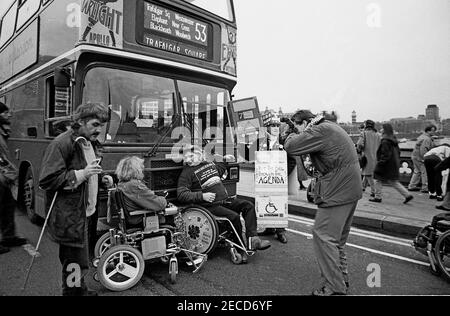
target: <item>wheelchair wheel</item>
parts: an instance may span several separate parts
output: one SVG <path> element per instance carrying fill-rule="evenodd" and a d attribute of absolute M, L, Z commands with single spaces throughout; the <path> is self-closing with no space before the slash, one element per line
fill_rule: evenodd
<path fill-rule="evenodd" d="M 306 194 L 308 202 L 313 203 L 314 203 L 313 187 L 315 184 L 316 179 L 312 179 L 309 185 L 308 185 Z"/>
<path fill-rule="evenodd" d="M 104 252 L 106 252 L 111 246 L 110 238 L 110 234 L 111 233 L 107 232 L 100 237 L 96 243 L 94 250 L 94 257 L 96 258 L 100 258 Z"/>
<path fill-rule="evenodd" d="M 145 264 L 142 254 L 134 248 L 128 245 L 117 245 L 107 250 L 101 257 L 97 270 L 98 276 L 101 284 L 111 291 L 123 291 L 131 288 L 140 280 L 144 272 Z"/>
<path fill-rule="evenodd" d="M 183 210 L 182 215 L 189 244 L 190 250 L 203 254 L 209 254 L 216 247 L 218 238 L 218 226 L 216 221 L 208 210 L 203 208 L 194 206 Z"/>
<path fill-rule="evenodd" d="M 170 279 L 172 284 L 175 284 L 176 282 L 178 271 L 178 264 L 177 260 L 170 260 L 169 269 Z"/>
<path fill-rule="evenodd" d="M 230 248 L 230 252 L 231 258 L 232 263 L 238 265 L 242 263 L 242 255 L 233 247 L 234 248 Z"/>
<path fill-rule="evenodd" d="M 438 239 L 435 246 L 435 255 L 439 268 L 448 281 L 450 282 L 450 230 L 442 234 Z"/>

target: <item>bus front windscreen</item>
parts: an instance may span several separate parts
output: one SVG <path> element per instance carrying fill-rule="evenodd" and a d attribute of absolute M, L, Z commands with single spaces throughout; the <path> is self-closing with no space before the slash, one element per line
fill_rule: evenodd
<path fill-rule="evenodd" d="M 224 131 L 227 114 L 226 105 L 229 100 L 229 94 L 226 89 L 220 88 L 141 73 L 101 67 L 97 67 L 88 71 L 84 80 L 83 97 L 83 103 L 100 103 L 108 106 L 110 113 L 110 119 L 105 126 L 103 133 L 99 136 L 100 141 L 108 143 L 156 143 L 161 141 L 165 143 L 173 143 L 178 142 L 179 138 L 171 139 L 172 131 L 175 126 L 174 112 L 184 114 L 181 122 L 193 133 L 205 140 L 215 139 L 221 143 L 224 135 L 219 131 Z"/>
<path fill-rule="evenodd" d="M 224 133 L 230 133 L 226 136 L 226 140 L 232 139 L 232 133 L 228 125 L 229 119 L 226 105 L 230 100 L 228 91 L 222 88 L 207 86 L 195 83 L 183 81 L 178 81 L 179 92 L 182 100 L 182 112 L 184 115 L 184 125 L 189 131 L 191 138 L 202 138 L 203 142 L 215 141 L 218 143 L 224 143 Z"/>

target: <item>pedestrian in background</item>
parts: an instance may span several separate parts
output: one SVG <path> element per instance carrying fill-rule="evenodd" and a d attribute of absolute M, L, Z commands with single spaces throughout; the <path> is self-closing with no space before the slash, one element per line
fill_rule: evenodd
<path fill-rule="evenodd" d="M 443 201 L 442 190 L 442 172 L 435 170 L 435 167 L 445 159 L 450 157 L 450 145 L 446 144 L 442 144 L 442 145 L 434 148 L 427 152 L 424 156 L 424 162 L 427 174 L 429 195 L 429 199 L 437 199 L 437 201 Z"/>
<path fill-rule="evenodd" d="M 4 103 L 0 102 L 0 229 L 2 236 L 0 243 L 0 254 L 8 252 L 10 247 L 15 247 L 23 245 L 27 243 L 26 239 L 16 236 L 16 231 L 14 215 L 17 205 L 10 188 L 16 183 L 18 175 L 18 169 L 10 160 L 9 151 L 7 143 L 10 133 L 10 119 L 11 115 L 8 107 Z"/>
<path fill-rule="evenodd" d="M 446 193 L 444 197 L 443 202 L 442 204 L 436 206 L 437 209 L 446 211 L 450 212 L 450 177 L 447 177 L 447 182 L 445 188 Z M 450 168 L 450 157 L 448 157 L 438 164 L 435 168 L 435 172 L 442 172 Z"/>
<path fill-rule="evenodd" d="M 405 198 L 404 203 L 405 204 L 412 200 L 413 196 L 409 194 L 407 190 L 400 184 L 399 179 L 400 157 L 400 151 L 397 139 L 394 134 L 393 128 L 391 124 L 383 124 L 382 131 L 382 136 L 380 145 L 377 151 L 377 161 L 374 172 L 375 184 L 375 197 L 368 201 L 382 203 L 382 187 L 383 183 L 388 183 Z"/>
<path fill-rule="evenodd" d="M 375 185 L 374 181 L 373 174 L 377 160 L 376 153 L 381 141 L 381 137 L 375 128 L 375 122 L 371 120 L 367 120 L 364 124 L 365 127 L 357 143 L 357 151 L 361 153 L 366 159 L 366 165 L 362 169 L 361 174 L 363 177 L 363 183 L 368 183 L 371 189 L 371 196 L 374 197 L 375 195 Z"/>
<path fill-rule="evenodd" d="M 313 229 L 313 245 L 319 268 L 321 273 L 322 285 L 311 294 L 318 296 L 344 295 L 348 292 L 349 283 L 346 254 L 344 248 L 348 238 L 353 217 L 358 201 L 362 197 L 360 169 L 354 144 L 348 134 L 337 124 L 325 119 L 324 115 L 315 115 L 307 110 L 300 110 L 294 114 L 292 119 L 302 132 L 298 134 L 292 133 L 285 139 L 285 149 L 289 155 L 298 156 L 309 154 L 313 165 L 319 174 L 314 190 L 314 201 L 318 208 Z"/>
<path fill-rule="evenodd" d="M 62 296 L 94 296 L 96 292 L 89 290 L 86 285 L 84 280 L 89 268 L 89 258 L 96 235 L 97 225 L 97 203 L 99 179 L 102 169 L 97 159 L 100 155 L 99 150 L 100 145 L 97 139 L 108 117 L 108 111 L 106 107 L 100 104 L 87 104 L 79 105 L 74 114 L 74 120 L 71 129 L 56 137 L 49 145 L 46 150 L 43 158 L 39 183 L 42 189 L 46 190 L 47 210 L 56 192 L 58 195 L 48 221 L 49 232 L 52 239 L 59 244 L 59 257 L 62 267 Z M 73 264 L 77 265 L 80 272 L 80 281 L 76 284 L 69 284 Z"/>
<path fill-rule="evenodd" d="M 420 191 L 420 189 L 422 193 L 428 193 L 428 181 L 425 167 L 424 162 L 424 155 L 430 150 L 434 147 L 434 142 L 432 137 L 435 133 L 438 128 L 434 125 L 428 125 L 425 129 L 423 134 L 418 138 L 411 156 L 414 170 L 410 182 L 408 186 L 408 191 Z M 421 190 L 419 186 L 420 181 L 422 185 Z"/>

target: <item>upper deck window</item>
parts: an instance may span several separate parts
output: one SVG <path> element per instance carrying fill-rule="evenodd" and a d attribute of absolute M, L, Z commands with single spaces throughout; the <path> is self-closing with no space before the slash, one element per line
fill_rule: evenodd
<path fill-rule="evenodd" d="M 216 15 L 230 21 L 234 21 L 234 17 L 232 7 L 231 0 L 213 0 L 215 1 L 209 0 L 183 0 L 203 9 Z"/>
<path fill-rule="evenodd" d="M 19 1 L 20 3 L 17 20 L 17 29 L 20 29 L 35 13 L 39 11 L 40 5 L 41 0 L 27 0 L 23 1 Z"/>
<path fill-rule="evenodd" d="M 15 29 L 18 2 L 16 1 L 10 8 L 4 16 L 2 20 L 1 26 L 0 39 L 0 47 L 1 47 L 13 36 Z"/>

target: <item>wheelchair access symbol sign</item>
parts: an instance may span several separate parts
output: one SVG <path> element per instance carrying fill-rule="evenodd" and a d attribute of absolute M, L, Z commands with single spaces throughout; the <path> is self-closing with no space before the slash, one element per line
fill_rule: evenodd
<path fill-rule="evenodd" d="M 288 227 L 288 200 L 287 196 L 255 196 L 255 207 L 256 209 L 258 226 L 266 228 L 284 228 Z"/>
<path fill-rule="evenodd" d="M 279 210 L 277 209 L 275 204 L 271 202 L 270 202 L 266 205 L 265 210 L 266 212 L 270 214 L 272 214 Z"/>

